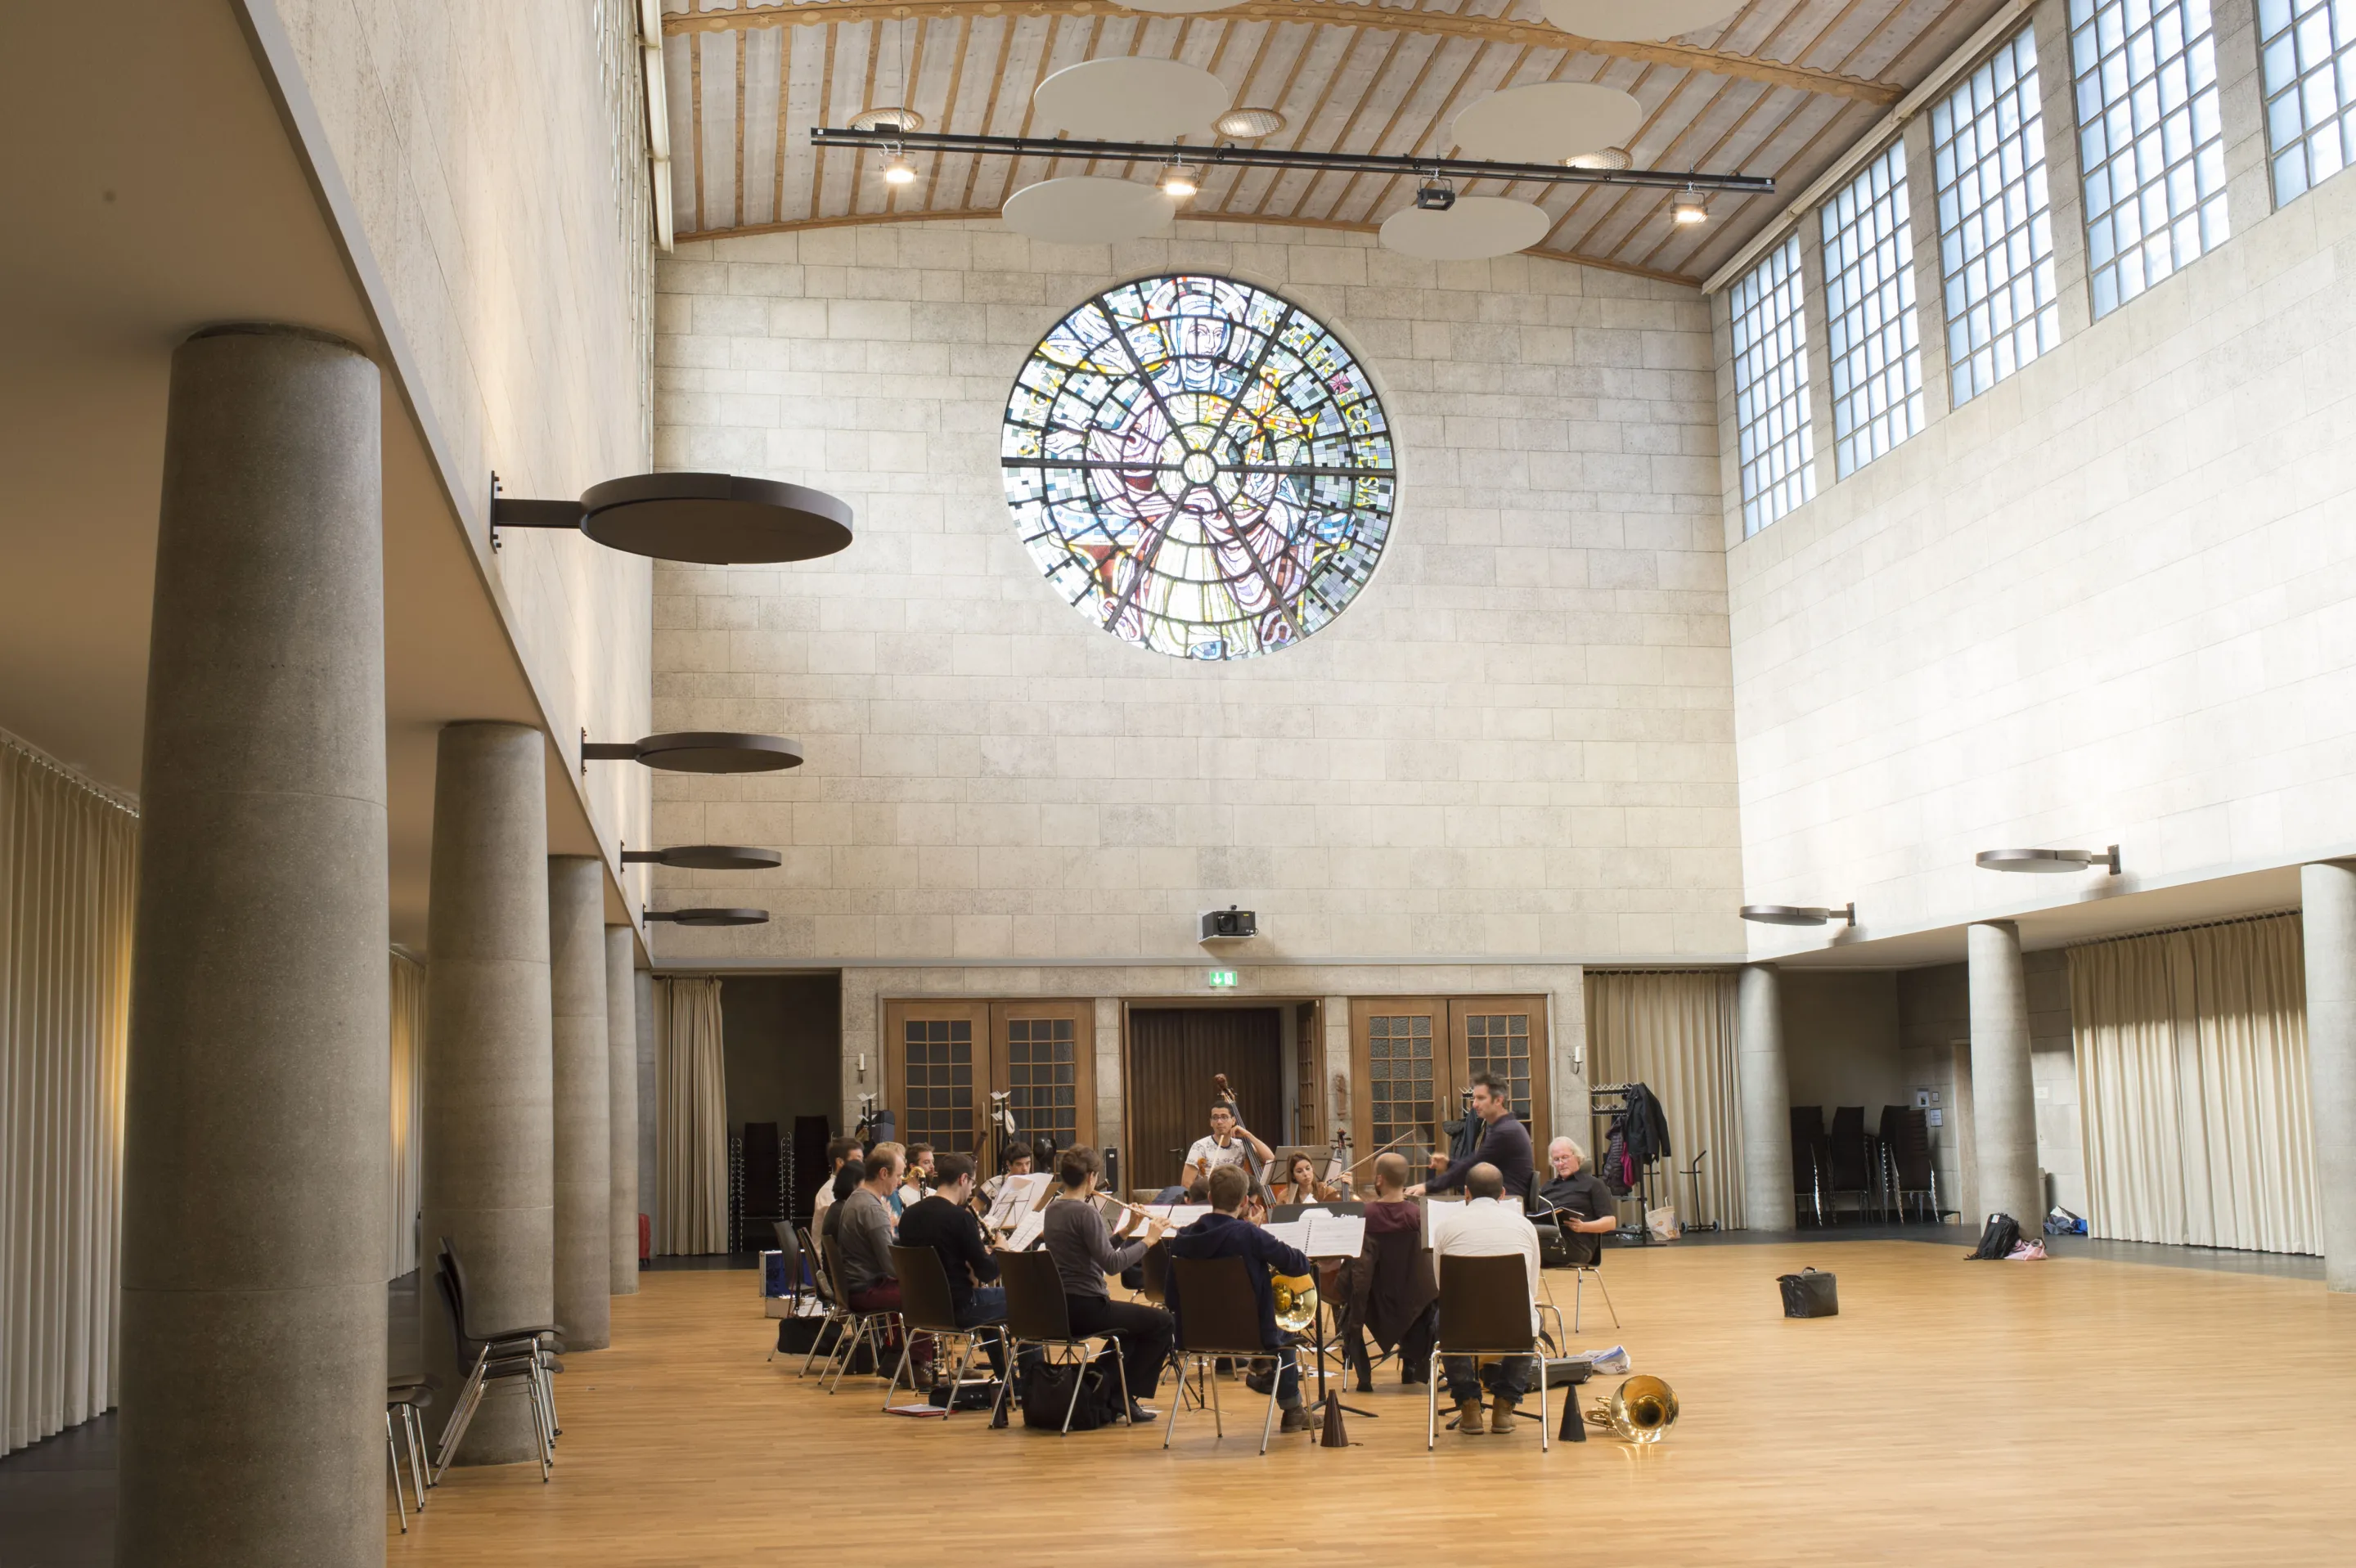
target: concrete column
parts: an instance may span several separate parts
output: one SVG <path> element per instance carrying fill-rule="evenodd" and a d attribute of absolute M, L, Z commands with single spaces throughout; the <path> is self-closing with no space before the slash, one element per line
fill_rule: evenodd
<path fill-rule="evenodd" d="M 551 857 L 547 863 L 550 905 L 554 1163 L 554 1320 L 562 1327 L 567 1348 L 579 1351 L 604 1348 L 610 1343 L 612 1202 L 610 1110 L 612 1087 L 608 1063 L 603 864 L 593 857 Z"/>
<path fill-rule="evenodd" d="M 625 924 L 605 929 L 605 982 L 609 1104 L 609 1295 L 636 1294 L 638 1289 L 638 1095 L 636 984 L 634 929 Z"/>
<path fill-rule="evenodd" d="M 2333 1291 L 2356 1291 L 2356 867 L 2340 863 L 2313 863 L 2301 868 L 2310 1111 L 2316 1179 L 2321 1206 L 2327 1287 Z"/>
<path fill-rule="evenodd" d="M 450 1239 L 467 1271 L 469 1315 L 487 1332 L 552 1322 L 553 1127 L 544 739 L 528 725 L 485 720 L 448 725 L 440 733 L 430 871 L 428 1000 L 423 1102 L 423 1296 L 426 1363 L 454 1397 L 460 1381 L 448 1318 L 433 1276 L 442 1238 Z M 493 1383 L 456 1458 L 460 1464 L 509 1463 L 534 1458 L 536 1439 L 522 1381 Z"/>
<path fill-rule="evenodd" d="M 1976 923 L 1967 928 L 1972 1115 L 1976 1159 L 1978 1212 L 1963 1215 L 1966 1228 L 1976 1232 L 1987 1213 L 2002 1211 L 2019 1222 L 2025 1235 L 2035 1235 L 2045 1211 L 2038 1158 L 2028 1000 L 2018 928 L 2010 922 Z"/>
<path fill-rule="evenodd" d="M 2092 325 L 2090 272 L 2082 170 L 2078 146 L 2074 65 L 2070 37 L 2069 0 L 2040 0 L 2033 14 L 2061 342 L 2065 342 Z"/>
<path fill-rule="evenodd" d="M 1780 976 L 1772 965 L 1759 964 L 1743 967 L 1739 976 L 1737 1070 L 1744 1145 L 1742 1179 L 1746 1227 L 1752 1230 L 1788 1231 L 1795 1225 L 1790 1140 L 1789 1092 L 1780 998 Z"/>
<path fill-rule="evenodd" d="M 115 1561 L 136 1565 L 382 1563 L 389 1010 L 379 370 L 350 344 L 294 328 L 213 328 L 183 343 L 172 357 L 151 639 L 123 1150 L 119 1464 Z"/>
<path fill-rule="evenodd" d="M 1942 255 L 1936 173 L 1930 113 L 1913 115 L 1903 128 L 1912 254 L 1909 258 L 1914 281 L 1925 429 L 1952 411 L 1951 367 Z"/>

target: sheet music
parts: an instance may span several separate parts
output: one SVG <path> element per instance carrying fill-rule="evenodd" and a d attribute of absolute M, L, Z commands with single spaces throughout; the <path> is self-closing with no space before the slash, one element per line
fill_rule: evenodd
<path fill-rule="evenodd" d="M 1173 1231 L 1183 1229 L 1213 1211 L 1209 1205 L 1166 1204 L 1143 1206 L 1149 1214 L 1167 1221 L 1170 1229 Z"/>
<path fill-rule="evenodd" d="M 1308 1252 L 1309 1223 L 1302 1219 L 1290 1221 L 1270 1222 L 1262 1228 L 1269 1237 L 1304 1253 Z"/>
<path fill-rule="evenodd" d="M 1006 1177 L 986 1217 L 986 1223 L 993 1230 L 1005 1231 L 1016 1227 L 1032 1210 L 1038 1197 L 1044 1192 L 1052 1177 L 1046 1172 L 1030 1175 Z"/>
<path fill-rule="evenodd" d="M 1337 1215 L 1322 1210 L 1304 1217 L 1309 1239 L 1300 1249 L 1312 1257 L 1358 1257 L 1363 1251 L 1365 1237 L 1365 1221 L 1363 1215 Z"/>
<path fill-rule="evenodd" d="M 1020 1252 L 1028 1250 L 1044 1233 L 1044 1211 L 1026 1212 L 1003 1244 L 1011 1251 Z"/>
<path fill-rule="evenodd" d="M 1462 1200 L 1442 1200 L 1427 1198 L 1423 1202 L 1424 1247 L 1436 1250 L 1462 1216 L 1465 1206 Z"/>

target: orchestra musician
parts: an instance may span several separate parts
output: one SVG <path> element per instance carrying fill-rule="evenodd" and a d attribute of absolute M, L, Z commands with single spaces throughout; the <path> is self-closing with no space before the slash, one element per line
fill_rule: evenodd
<path fill-rule="evenodd" d="M 1602 1236 L 1618 1229 L 1617 1200 L 1601 1179 L 1585 1167 L 1585 1151 L 1569 1136 L 1558 1136 L 1550 1142 L 1548 1154 L 1551 1175 L 1537 1195 L 1560 1232 L 1569 1262 L 1578 1265 L 1592 1264 L 1600 1254 Z"/>
<path fill-rule="evenodd" d="M 1182 1179 L 1189 1186 L 1196 1179 L 1206 1179 L 1215 1169 L 1230 1166 L 1244 1166 L 1253 1161 L 1263 1167 L 1272 1158 L 1272 1150 L 1239 1124 L 1235 1107 L 1223 1101 L 1213 1104 L 1209 1115 L 1210 1132 L 1189 1147 Z"/>
<path fill-rule="evenodd" d="M 1506 1193 L 1517 1200 L 1526 1200 L 1531 1189 L 1534 1162 L 1530 1138 L 1526 1127 L 1512 1112 L 1510 1085 L 1501 1076 L 1485 1071 L 1473 1075 L 1471 1092 L 1471 1110 L 1487 1125 L 1475 1151 L 1451 1163 L 1444 1153 L 1435 1151 L 1430 1161 L 1434 1174 L 1428 1183 L 1408 1189 L 1408 1197 L 1422 1197 L 1428 1192 L 1447 1191 L 1464 1184 L 1475 1162 L 1490 1164 L 1499 1171 Z"/>
<path fill-rule="evenodd" d="M 1242 1256 L 1257 1303 L 1262 1345 L 1278 1361 L 1277 1398 L 1282 1413 L 1281 1431 L 1305 1434 L 1315 1427 L 1301 1400 L 1299 1370 L 1291 1349 L 1277 1327 L 1270 1274 L 1312 1275 L 1313 1266 L 1306 1256 L 1244 1219 L 1249 1179 L 1239 1166 L 1226 1163 L 1210 1171 L 1206 1194 L 1213 1211 L 1171 1237 L 1167 1247 L 1173 1260 Z M 1163 1287 L 1173 1312 L 1183 1313 L 1175 1269 Z M 1268 1384 L 1258 1381 L 1258 1389 L 1264 1393 Z"/>
<path fill-rule="evenodd" d="M 1034 1172 L 1034 1157 L 1033 1149 L 1026 1144 L 1017 1144 L 1008 1151 L 1005 1170 L 981 1183 L 980 1195 L 985 1208 L 995 1204 L 1008 1178 L 1013 1176 L 1029 1176 Z"/>
<path fill-rule="evenodd" d="M 1351 1193 L 1316 1179 L 1314 1160 L 1307 1153 L 1295 1153 L 1288 1163 L 1284 1178 L 1275 1186 L 1276 1200 L 1280 1203 L 1297 1204 L 1349 1200 Z"/>
<path fill-rule="evenodd" d="M 994 1283 L 1001 1273 L 972 1207 L 974 1163 L 969 1156 L 948 1152 L 935 1157 L 937 1185 L 933 1192 L 908 1207 L 899 1224 L 900 1245 L 930 1247 L 941 1257 L 958 1326 L 972 1328 L 1005 1322 L 1004 1289 Z M 1002 1340 L 995 1334 L 980 1337 L 994 1374 L 1003 1377 L 1005 1370 Z"/>
<path fill-rule="evenodd" d="M 1430 1352 L 1437 1326 L 1438 1288 L 1432 1264 L 1421 1245 L 1422 1213 L 1419 1205 L 1406 1197 L 1408 1160 L 1396 1152 L 1384 1152 L 1375 1161 L 1376 1197 L 1364 1206 L 1365 1236 L 1361 1255 L 1347 1267 L 1340 1296 L 1348 1305 L 1344 1334 L 1348 1364 L 1355 1370 L 1358 1392 L 1373 1392 L 1372 1359 L 1365 1343 L 1367 1334 L 1385 1350 L 1397 1349 L 1404 1386 L 1420 1386 L 1429 1381 Z"/>
<path fill-rule="evenodd" d="M 890 1196 L 889 1206 L 895 1222 L 905 1212 L 906 1209 L 921 1200 L 935 1179 L 935 1150 L 929 1143 L 919 1142 L 908 1146 L 906 1152 L 906 1167 L 902 1186 Z"/>
<path fill-rule="evenodd" d="M 842 1203 L 865 1179 L 864 1159 L 854 1153 L 837 1167 L 832 1181 L 821 1192 L 830 1200 L 814 1224 L 812 1239 L 822 1258 L 831 1256 L 837 1243 L 843 1217 Z"/>
<path fill-rule="evenodd" d="M 1468 1200 L 1434 1250 L 1437 1257 L 1455 1255 L 1487 1256 L 1520 1254 L 1525 1260 L 1533 1330 L 1539 1327 L 1537 1304 L 1541 1287 L 1541 1262 L 1536 1229 L 1523 1212 L 1522 1200 L 1507 1197 L 1503 1177 L 1497 1167 L 1482 1160 L 1472 1165 L 1463 1179 Z M 1458 1407 L 1460 1434 L 1476 1436 L 1483 1432 L 1482 1396 L 1484 1386 L 1491 1397 L 1487 1430 L 1497 1435 L 1510 1434 L 1520 1396 L 1537 1381 L 1535 1356 L 1499 1357 L 1480 1367 L 1472 1356 L 1445 1356 L 1442 1362 L 1450 1396 Z"/>
<path fill-rule="evenodd" d="M 842 1170 L 846 1162 L 860 1159 L 862 1147 L 858 1138 L 845 1135 L 834 1137 L 828 1143 L 829 1176 L 814 1198 L 810 1225 L 813 1237 L 819 1238 L 822 1234 L 823 1223 L 828 1211 L 840 1195 L 836 1191 L 833 1178 Z"/>
<path fill-rule="evenodd" d="M 1094 1147 L 1076 1143 L 1061 1151 L 1056 1161 L 1057 1188 L 1043 1219 L 1044 1245 L 1056 1265 L 1063 1285 L 1071 1330 L 1079 1338 L 1111 1337 L 1119 1346 L 1130 1396 L 1129 1419 L 1133 1425 L 1151 1422 L 1158 1414 L 1139 1397 L 1155 1389 L 1174 1341 L 1173 1319 L 1162 1308 L 1141 1302 L 1115 1302 L 1111 1297 L 1106 1277 L 1141 1266 L 1147 1249 L 1164 1235 L 1166 1221 L 1151 1220 L 1141 1238 L 1115 1246 L 1095 1200 L 1103 1163 Z"/>
<path fill-rule="evenodd" d="M 837 1222 L 838 1271 L 851 1310 L 862 1313 L 898 1313 L 903 1304 L 890 1253 L 894 1227 L 887 1200 L 903 1185 L 905 1152 L 897 1142 L 879 1142 L 867 1152 L 864 1179 L 840 1203 L 841 1216 L 829 1216 Z M 928 1339 L 910 1350 L 919 1384 L 929 1379 L 933 1348 Z"/>

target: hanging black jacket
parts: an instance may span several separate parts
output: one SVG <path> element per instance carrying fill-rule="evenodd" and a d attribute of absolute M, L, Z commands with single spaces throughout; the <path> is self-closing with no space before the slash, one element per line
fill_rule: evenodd
<path fill-rule="evenodd" d="M 1642 1083 L 1629 1085 L 1624 1099 L 1629 1157 L 1639 1167 L 1669 1159 L 1673 1153 L 1666 1114 L 1658 1097 Z"/>

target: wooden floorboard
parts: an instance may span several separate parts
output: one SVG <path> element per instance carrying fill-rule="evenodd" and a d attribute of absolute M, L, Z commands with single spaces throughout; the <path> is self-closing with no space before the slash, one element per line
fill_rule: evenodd
<path fill-rule="evenodd" d="M 1387 1381 L 1344 1451 L 1295 1438 L 1258 1458 L 1257 1422 L 1232 1419 L 1224 1443 L 1191 1417 L 1168 1454 L 1157 1430 L 1071 1436 L 882 1416 L 874 1380 L 849 1380 L 833 1398 L 765 1355 L 772 1336 L 747 1272 L 655 1273 L 614 1306 L 614 1349 L 569 1357 L 560 1395 L 566 1431 L 552 1483 L 529 1466 L 452 1472 L 408 1537 L 389 1531 L 391 1564 L 694 1564 L 944 1560 L 946 1541 L 976 1559 L 1161 1564 L 1240 1554 L 1289 1563 L 1503 1563 L 1568 1558 L 1630 1563 L 2345 1563 L 2356 1560 L 2356 1297 L 2329 1296 L 2318 1283 L 2080 1259 L 2022 1264 L 1965 1262 L 1962 1241 L 1665 1248 L 1614 1253 L 1608 1267 L 1623 1328 L 1612 1332 L 1591 1291 L 1583 1348 L 1619 1342 L 1678 1391 L 1685 1418 L 1664 1444 L 1644 1451 L 1604 1439 L 1541 1455 L 1534 1423 L 1506 1439 L 1452 1435 L 1426 1455 L 1422 1402 Z M 1842 1316 L 1811 1322 L 1781 1317 L 1774 1276 L 1808 1262 L 1838 1271 Z M 1569 1276 L 1549 1275 L 1567 1309 Z"/>

